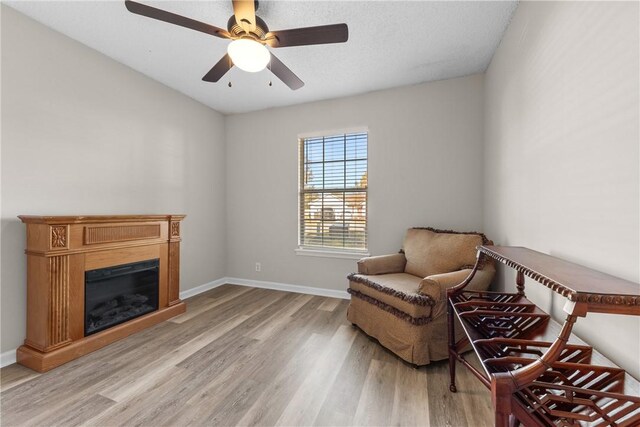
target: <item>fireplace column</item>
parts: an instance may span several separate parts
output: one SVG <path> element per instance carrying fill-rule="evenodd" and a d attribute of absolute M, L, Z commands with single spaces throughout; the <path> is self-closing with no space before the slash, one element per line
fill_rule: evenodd
<path fill-rule="evenodd" d="M 69 256 L 63 255 L 61 256 L 44 257 L 35 259 L 29 259 L 29 268 L 50 285 L 46 288 L 34 289 L 28 297 L 28 301 L 38 300 L 39 315 L 27 317 L 27 335 L 26 344 L 43 352 L 47 352 L 71 343 L 69 319 L 70 315 L 70 277 L 69 273 L 70 263 Z"/>
<path fill-rule="evenodd" d="M 181 239 L 180 228 L 180 220 L 170 222 L 169 244 L 168 255 L 169 273 L 168 304 L 171 306 L 180 303 L 179 294 L 179 276 L 180 254 L 180 243 Z"/>

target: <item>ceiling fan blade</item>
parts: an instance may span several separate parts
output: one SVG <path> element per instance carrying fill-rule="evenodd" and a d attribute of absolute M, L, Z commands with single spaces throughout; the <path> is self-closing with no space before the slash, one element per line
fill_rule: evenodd
<path fill-rule="evenodd" d="M 266 36 L 266 41 L 268 45 L 275 48 L 280 47 L 284 47 L 321 44 L 338 43 L 346 42 L 348 39 L 348 24 L 337 24 L 276 31 L 268 32 Z"/>
<path fill-rule="evenodd" d="M 233 6 L 236 23 L 242 27 L 246 32 L 251 32 L 255 31 L 256 27 L 256 23 L 255 4 L 254 0 L 232 0 Z"/>
<path fill-rule="evenodd" d="M 293 90 L 296 90 L 304 86 L 304 82 L 299 78 L 286 66 L 276 57 L 271 53 L 271 59 L 267 67 L 270 71 L 290 88 Z"/>
<path fill-rule="evenodd" d="M 130 0 L 126 0 L 125 5 L 128 10 L 133 13 L 154 19 L 184 27 L 222 38 L 230 38 L 230 34 L 226 30 L 176 14 L 149 6 Z"/>
<path fill-rule="evenodd" d="M 233 63 L 231 59 L 228 54 L 225 54 L 212 68 L 202 79 L 204 81 L 211 82 L 215 82 L 219 81 L 221 77 L 233 67 Z"/>

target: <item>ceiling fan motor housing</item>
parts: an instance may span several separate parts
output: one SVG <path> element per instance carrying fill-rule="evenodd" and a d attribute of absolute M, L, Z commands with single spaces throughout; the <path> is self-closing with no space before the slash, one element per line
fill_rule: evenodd
<path fill-rule="evenodd" d="M 262 42 L 269 31 L 268 27 L 264 20 L 257 16 L 255 16 L 256 21 L 255 30 L 248 33 L 237 23 L 235 15 L 232 15 L 229 19 L 227 25 L 228 32 L 232 35 L 233 38 L 240 38 L 248 36 L 257 41 Z"/>

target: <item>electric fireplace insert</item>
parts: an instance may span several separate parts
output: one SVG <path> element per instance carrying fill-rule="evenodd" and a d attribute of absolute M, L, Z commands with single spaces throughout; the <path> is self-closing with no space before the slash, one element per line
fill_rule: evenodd
<path fill-rule="evenodd" d="M 109 267 L 85 272 L 85 337 L 151 312 L 158 309 L 159 290 L 159 259 L 153 259 L 140 262 Z"/>

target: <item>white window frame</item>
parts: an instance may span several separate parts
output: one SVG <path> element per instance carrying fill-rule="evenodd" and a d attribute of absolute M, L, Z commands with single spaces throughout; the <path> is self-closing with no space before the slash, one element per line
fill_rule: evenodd
<path fill-rule="evenodd" d="M 300 214 L 301 212 L 301 204 L 303 204 L 302 190 L 301 188 L 303 168 L 300 163 L 302 154 L 300 151 L 301 141 L 308 138 L 319 138 L 344 134 L 363 133 L 367 133 L 367 177 L 369 177 L 369 149 L 370 135 L 368 127 L 356 127 L 352 128 L 332 130 L 297 134 L 297 141 L 298 151 L 297 161 L 298 179 L 297 183 L 298 191 L 298 217 L 297 232 L 298 244 L 295 250 L 296 255 L 329 258 L 359 259 L 370 255 L 368 248 L 369 244 L 369 193 L 367 184 L 366 197 L 366 248 L 361 249 L 341 248 L 336 248 L 320 246 L 308 246 L 302 245 L 301 236 L 302 219 Z"/>

